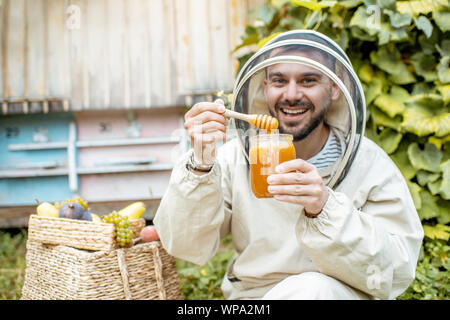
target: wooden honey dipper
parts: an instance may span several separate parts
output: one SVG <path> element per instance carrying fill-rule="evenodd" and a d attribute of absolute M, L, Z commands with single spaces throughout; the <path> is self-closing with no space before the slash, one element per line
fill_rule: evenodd
<path fill-rule="evenodd" d="M 274 130 L 278 129 L 278 120 L 274 117 L 268 115 L 262 114 L 250 114 L 250 115 L 237 112 L 233 111 L 227 109 L 223 114 L 226 117 L 234 118 L 242 120 L 250 123 L 260 129 L 266 130 L 269 133 Z"/>

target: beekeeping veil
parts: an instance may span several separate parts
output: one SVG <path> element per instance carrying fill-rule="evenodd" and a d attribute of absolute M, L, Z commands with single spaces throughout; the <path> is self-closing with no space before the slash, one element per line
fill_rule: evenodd
<path fill-rule="evenodd" d="M 326 116 L 325 121 L 337 135 L 340 143 L 342 153 L 340 158 L 329 168 L 329 175 L 325 182 L 331 188 L 336 187 L 345 176 L 352 163 L 364 133 L 365 115 L 365 103 L 363 90 L 359 80 L 356 75 L 348 58 L 344 52 L 337 44 L 327 37 L 315 31 L 303 30 L 295 30 L 280 34 L 267 43 L 248 60 L 241 70 L 236 79 L 233 94 L 233 101 L 232 106 L 235 111 L 247 114 L 270 114 L 265 94 L 264 85 L 268 68 L 277 64 L 299 64 L 317 70 L 331 80 L 340 90 L 339 97 L 330 102 Z M 244 121 L 235 119 L 234 124 L 240 144 L 245 155 L 248 160 L 249 137 L 259 132 L 257 129 Z"/>

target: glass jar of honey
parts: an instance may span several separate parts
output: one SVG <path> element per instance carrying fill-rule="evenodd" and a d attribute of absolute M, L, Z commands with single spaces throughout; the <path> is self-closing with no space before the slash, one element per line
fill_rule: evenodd
<path fill-rule="evenodd" d="M 293 142 L 293 136 L 288 134 L 264 134 L 250 137 L 250 148 L 249 152 L 250 170 L 250 178 L 252 190 L 257 198 L 262 198 L 273 197 L 268 191 L 268 185 L 267 180 L 268 176 L 274 173 L 276 166 L 286 161 L 292 160 L 296 158 L 296 154 Z"/>

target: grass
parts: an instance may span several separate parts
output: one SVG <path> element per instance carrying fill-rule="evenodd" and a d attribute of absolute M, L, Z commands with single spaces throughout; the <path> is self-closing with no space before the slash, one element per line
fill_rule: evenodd
<path fill-rule="evenodd" d="M 22 286 L 24 281 L 25 271 L 25 257 L 26 251 L 27 229 L 13 229 L 0 231 L 0 300 L 15 300 L 20 299 Z"/>
<path fill-rule="evenodd" d="M 449 279 L 450 266 L 448 262 L 448 255 L 450 248 L 447 241 L 437 240 L 428 240 L 423 247 L 416 272 L 416 278 L 407 291 L 400 296 L 398 300 L 419 300 L 450 299 L 450 286 Z M 180 286 L 186 300 L 213 300 L 224 299 L 220 286 L 229 263 L 234 254 L 230 235 L 223 239 L 216 255 L 204 266 L 199 266 L 177 258 L 176 265 L 180 281 Z M 27 228 L 18 229 L 0 230 L 0 300 L 18 300 L 21 296 L 21 291 L 24 281 L 26 263 L 25 259 L 26 251 Z"/>

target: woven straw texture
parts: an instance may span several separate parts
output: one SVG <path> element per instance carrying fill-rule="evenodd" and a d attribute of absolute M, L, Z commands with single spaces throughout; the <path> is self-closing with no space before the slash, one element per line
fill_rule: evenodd
<path fill-rule="evenodd" d="M 115 249 L 109 252 L 105 251 L 87 251 L 61 245 L 50 245 L 31 240 L 27 241 L 26 269 L 25 278 L 21 300 L 106 300 L 131 299 L 136 300 L 159 299 L 183 299 L 175 264 L 175 259 L 166 252 L 159 241 L 144 243 L 139 243 L 129 248 Z"/>
<path fill-rule="evenodd" d="M 105 223 L 96 223 L 88 221 L 40 216 L 34 214 L 30 216 L 28 227 L 28 236 L 30 240 L 48 244 L 59 244 L 81 249 L 109 251 L 119 247 L 115 239 L 115 228 L 113 224 Z M 130 224 L 133 230 L 133 238 L 139 237 L 139 233 L 145 225 L 145 219 L 131 220 Z"/>

